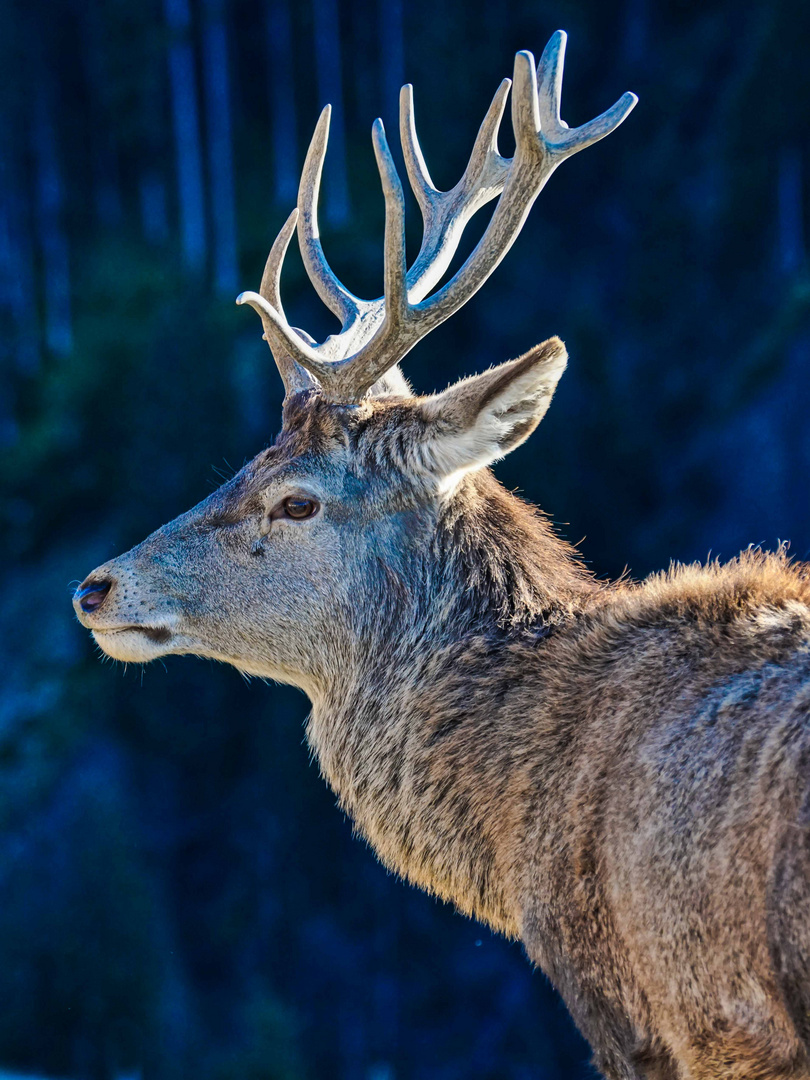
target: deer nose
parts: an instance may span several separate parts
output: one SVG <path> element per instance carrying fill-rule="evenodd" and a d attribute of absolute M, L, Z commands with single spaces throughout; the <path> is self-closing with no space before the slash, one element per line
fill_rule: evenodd
<path fill-rule="evenodd" d="M 97 580 L 89 583 L 78 589 L 74 595 L 74 601 L 85 614 L 93 614 L 101 607 L 110 591 L 113 583 L 108 580 Z"/>

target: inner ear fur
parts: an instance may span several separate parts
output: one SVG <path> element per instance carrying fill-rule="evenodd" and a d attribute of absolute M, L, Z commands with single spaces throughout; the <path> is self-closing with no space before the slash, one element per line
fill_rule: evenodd
<path fill-rule="evenodd" d="M 508 453 L 529 437 L 544 416 L 567 362 L 567 354 L 561 339 L 553 336 L 518 358 L 456 383 L 443 392 L 426 399 L 422 404 L 423 417 L 431 424 L 428 439 L 434 464 L 440 473 L 464 472 L 487 465 Z"/>

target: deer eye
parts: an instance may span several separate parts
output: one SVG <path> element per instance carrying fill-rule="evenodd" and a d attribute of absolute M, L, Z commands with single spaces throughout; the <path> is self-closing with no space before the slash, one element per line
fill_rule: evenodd
<path fill-rule="evenodd" d="M 318 512 L 320 505 L 316 500 L 309 498 L 298 496 L 291 496 L 283 500 L 281 507 L 284 516 L 297 521 L 306 519 L 312 517 Z"/>

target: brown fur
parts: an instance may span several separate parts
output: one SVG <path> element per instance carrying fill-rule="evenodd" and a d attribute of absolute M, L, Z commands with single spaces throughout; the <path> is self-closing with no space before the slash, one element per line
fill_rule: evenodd
<path fill-rule="evenodd" d="M 80 616 L 111 655 L 134 660 L 190 651 L 300 685 L 314 702 L 307 734 L 327 780 L 386 866 L 524 944 L 529 955 L 554 980 L 595 1052 L 595 1063 L 611 1080 L 772 1080 L 810 1076 L 810 572 L 784 555 L 748 551 L 727 565 L 675 567 L 639 583 L 597 583 L 539 513 L 507 493 L 481 465 L 481 446 L 491 443 L 490 460 L 533 425 L 529 410 L 545 411 L 551 391 L 524 366 L 463 385 L 463 399 L 388 398 L 343 408 L 309 393 L 289 401 L 278 442 L 205 502 L 90 576 L 76 597 Z M 289 489 L 315 492 L 323 508 L 309 525 L 268 520 L 268 512 Z M 105 583 L 110 591 L 97 610 L 82 610 L 81 596 Z M 548 351 L 537 367 L 547 381 Z"/>

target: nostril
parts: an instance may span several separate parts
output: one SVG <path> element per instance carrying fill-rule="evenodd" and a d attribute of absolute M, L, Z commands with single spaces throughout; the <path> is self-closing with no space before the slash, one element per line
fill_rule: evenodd
<path fill-rule="evenodd" d="M 111 588 L 111 582 L 107 581 L 98 581 L 92 583 L 77 591 L 75 597 L 84 613 L 93 613 L 102 605 L 108 594 Z"/>

